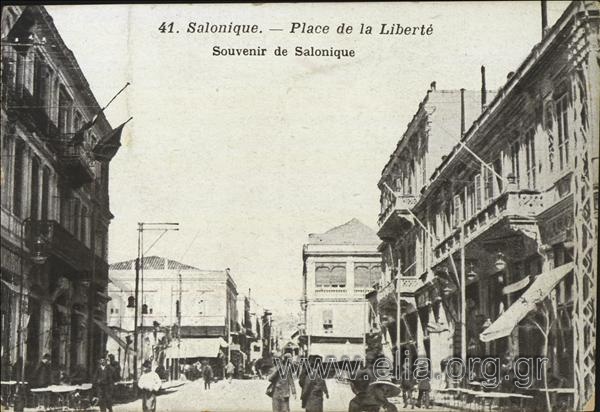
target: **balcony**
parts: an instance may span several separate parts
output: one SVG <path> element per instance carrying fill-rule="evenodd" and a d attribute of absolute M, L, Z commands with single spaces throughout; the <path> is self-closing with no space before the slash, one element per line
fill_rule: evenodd
<path fill-rule="evenodd" d="M 397 237 L 403 232 L 407 230 L 413 223 L 413 218 L 409 211 L 418 203 L 418 197 L 412 195 L 408 196 L 396 195 L 379 216 L 378 220 L 379 228 L 378 235 L 382 240 L 389 239 L 393 239 Z"/>
<path fill-rule="evenodd" d="M 21 116 L 22 119 L 28 123 L 30 127 L 35 128 L 44 138 L 51 139 L 59 138 L 59 130 L 49 116 L 43 102 L 40 101 L 40 98 L 33 96 L 28 89 L 23 86 L 18 86 L 10 83 L 6 88 L 8 109 L 12 109 Z"/>
<path fill-rule="evenodd" d="M 514 190 L 507 190 L 495 199 L 482 210 L 464 222 L 465 244 L 469 243 L 503 220 L 511 227 L 525 232 L 529 230 L 536 230 L 537 223 L 536 216 L 544 210 L 544 196 L 538 192 L 527 190 L 520 191 Z M 456 228 L 449 236 L 439 242 L 434 250 L 433 266 L 437 265 L 451 254 L 458 250 L 460 246 L 460 230 Z"/>
<path fill-rule="evenodd" d="M 397 293 L 396 285 L 398 278 L 394 278 L 379 290 L 377 293 L 378 305 L 384 305 L 396 302 L 398 291 Z M 401 296 L 412 297 L 417 289 L 422 285 L 422 281 L 417 277 L 400 277 L 400 287 L 399 291 Z"/>
<path fill-rule="evenodd" d="M 26 224 L 26 232 L 27 246 L 31 251 L 33 240 L 40 238 L 44 241 L 47 254 L 64 262 L 74 270 L 79 276 L 83 276 L 85 280 L 89 279 L 93 269 L 93 265 L 95 265 L 95 272 L 100 280 L 107 276 L 108 272 L 108 264 L 101 258 L 95 255 L 92 257 L 91 250 L 56 221 L 32 221 Z"/>
<path fill-rule="evenodd" d="M 92 160 L 84 148 L 82 144 L 73 144 L 68 141 L 62 140 L 56 140 L 52 145 L 59 159 L 59 163 L 63 173 L 67 176 L 70 183 L 73 188 L 78 188 L 87 183 L 91 183 L 95 179 L 95 174 L 92 166 Z"/>

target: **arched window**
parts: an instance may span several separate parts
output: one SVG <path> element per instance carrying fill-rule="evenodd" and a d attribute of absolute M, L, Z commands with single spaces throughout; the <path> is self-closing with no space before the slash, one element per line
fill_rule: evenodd
<path fill-rule="evenodd" d="M 134 296 L 129 296 L 128 298 L 128 302 L 127 307 L 130 308 L 134 308 L 135 306 L 135 300 Z"/>

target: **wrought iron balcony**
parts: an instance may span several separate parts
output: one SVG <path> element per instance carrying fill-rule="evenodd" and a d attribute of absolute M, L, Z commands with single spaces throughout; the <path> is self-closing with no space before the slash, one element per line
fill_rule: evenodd
<path fill-rule="evenodd" d="M 418 197 L 410 195 L 407 196 L 397 195 L 390 200 L 386 208 L 380 214 L 378 220 L 379 227 L 378 236 L 382 239 L 388 239 L 398 237 L 399 235 L 413 224 L 413 219 L 409 211 L 418 203 Z"/>
<path fill-rule="evenodd" d="M 464 222 L 465 243 L 466 244 L 482 234 L 504 219 L 508 220 L 508 223 L 520 225 L 523 227 L 536 224 L 536 216 L 543 211 L 544 205 L 544 199 L 542 194 L 538 192 L 529 190 L 519 190 L 509 187 L 508 190 L 501 194 L 485 207 L 473 216 L 472 216 Z M 450 254 L 455 252 L 460 247 L 460 230 L 456 227 L 449 236 L 439 242 L 434 249 L 434 266 L 442 261 Z"/>
<path fill-rule="evenodd" d="M 90 279 L 92 271 L 96 272 L 97 280 L 101 284 L 103 278 L 107 277 L 108 271 L 108 263 L 94 253 L 93 257 L 91 250 L 81 241 L 74 236 L 58 222 L 54 221 L 30 221 L 25 227 L 25 236 L 28 248 L 31 250 L 35 242 L 41 240 L 44 242 L 46 252 L 49 256 L 57 258 L 65 263 L 73 269 L 72 275 L 85 279 Z"/>
<path fill-rule="evenodd" d="M 84 148 L 82 144 L 74 144 L 68 141 L 62 140 L 55 140 L 52 145 L 59 159 L 60 166 L 73 188 L 81 187 L 83 184 L 90 183 L 94 180 L 95 174 L 92 166 L 92 160 Z"/>
<path fill-rule="evenodd" d="M 397 284 L 399 279 L 399 291 L 401 296 L 407 296 L 412 297 L 417 289 L 422 285 L 422 281 L 417 277 L 410 277 L 402 276 L 399 278 L 397 277 L 393 279 L 380 289 L 377 291 L 377 299 L 380 305 L 385 305 L 393 302 L 395 304 L 398 295 Z"/>

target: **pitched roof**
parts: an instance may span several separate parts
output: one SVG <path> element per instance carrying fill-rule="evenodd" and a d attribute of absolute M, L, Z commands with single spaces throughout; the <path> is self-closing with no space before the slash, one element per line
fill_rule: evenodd
<path fill-rule="evenodd" d="M 149 256 L 143 258 L 143 268 L 146 270 L 199 270 L 201 269 L 173 260 L 158 256 Z M 135 258 L 130 260 L 109 264 L 109 270 L 131 270 L 135 269 Z"/>
<path fill-rule="evenodd" d="M 339 226 L 337 226 L 321 234 L 309 234 L 309 239 L 308 244 L 327 244 L 336 245 L 359 244 L 370 244 L 377 245 L 381 242 L 374 230 L 361 222 L 358 219 L 355 218 Z"/>

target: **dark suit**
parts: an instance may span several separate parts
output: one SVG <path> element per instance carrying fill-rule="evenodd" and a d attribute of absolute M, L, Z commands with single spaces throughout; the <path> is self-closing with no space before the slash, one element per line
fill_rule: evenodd
<path fill-rule="evenodd" d="M 94 375 L 93 381 L 99 400 L 99 407 L 102 412 L 108 411 L 112 412 L 112 395 L 114 380 L 114 371 L 110 366 L 106 365 L 104 368 L 98 367 Z"/>

